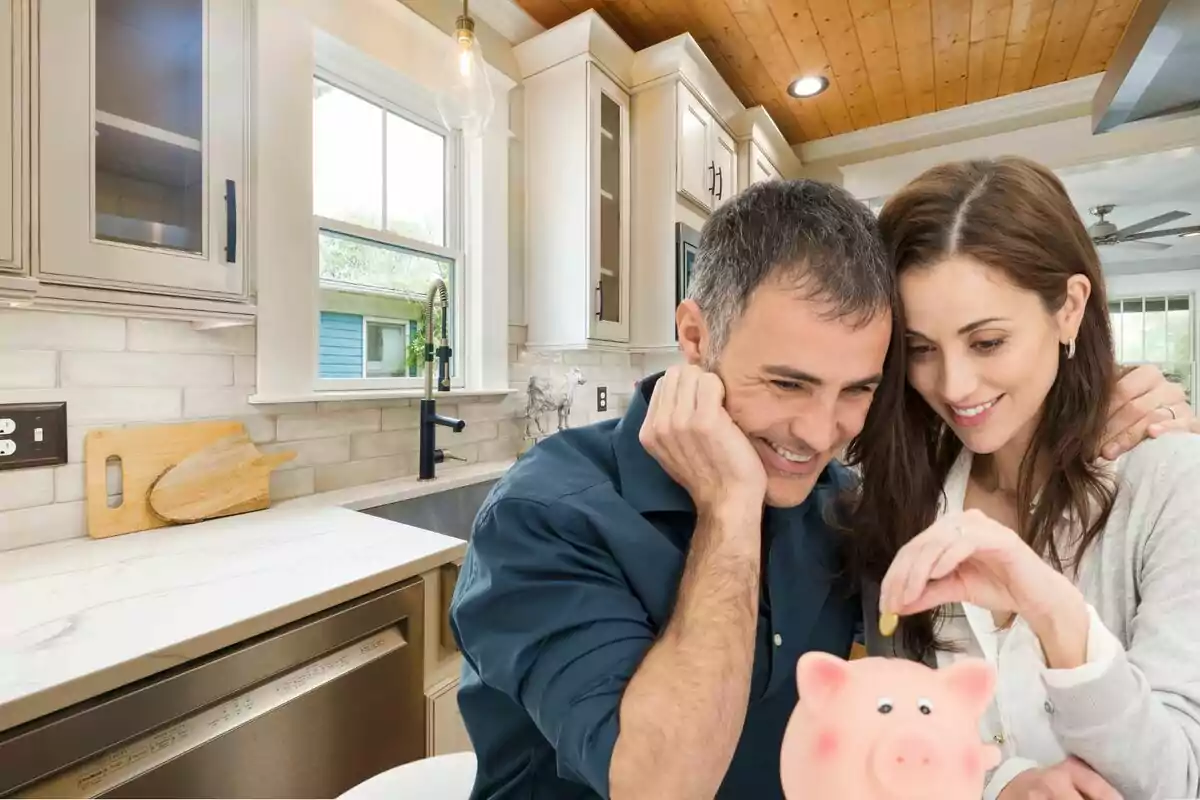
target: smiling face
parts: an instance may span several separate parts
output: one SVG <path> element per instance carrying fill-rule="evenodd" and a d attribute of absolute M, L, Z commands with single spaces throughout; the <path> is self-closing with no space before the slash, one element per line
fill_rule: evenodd
<path fill-rule="evenodd" d="M 763 462 L 768 476 L 767 504 L 776 507 L 795 507 L 807 498 L 824 468 L 862 428 L 875 388 L 879 382 L 891 332 L 891 314 L 879 311 L 869 322 L 855 326 L 850 321 L 833 317 L 825 306 L 777 280 L 768 280 L 752 294 L 740 317 L 732 325 L 725 345 L 714 364 L 704 357 L 709 351 L 709 334 L 697 305 L 685 300 L 677 314 L 681 347 L 690 362 L 707 366 L 722 378 L 726 392 L 725 406 L 732 419 L 749 438 Z"/>
<path fill-rule="evenodd" d="M 929 266 L 904 269 L 898 282 L 907 320 L 908 382 L 949 425 L 967 449 L 977 454 L 992 454 L 1010 444 L 1024 449 L 1039 419 L 1043 405 L 1058 374 L 1063 344 L 1076 337 L 1090 284 L 1081 274 L 1068 279 L 1067 298 L 1060 309 L 1049 311 L 1037 293 L 1017 287 L 1000 272 L 968 256 L 956 255 Z"/>

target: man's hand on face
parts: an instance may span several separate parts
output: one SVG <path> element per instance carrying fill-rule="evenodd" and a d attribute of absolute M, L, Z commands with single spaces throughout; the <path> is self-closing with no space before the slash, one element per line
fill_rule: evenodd
<path fill-rule="evenodd" d="M 1104 434 L 1101 453 L 1104 458 L 1111 460 L 1128 451 L 1147 438 L 1154 438 L 1172 432 L 1200 433 L 1200 419 L 1196 418 L 1182 387 L 1168 381 L 1156 366 L 1143 365 L 1128 371 L 1120 378 L 1110 397 L 1108 422 Z"/>
<path fill-rule="evenodd" d="M 718 511 L 730 504 L 757 507 L 763 503 L 767 485 L 766 473 L 760 458 L 747 437 L 736 425 L 724 408 L 724 385 L 718 376 L 693 365 L 673 366 L 657 381 L 640 434 L 641 443 L 675 481 L 687 489 L 700 513 Z"/>

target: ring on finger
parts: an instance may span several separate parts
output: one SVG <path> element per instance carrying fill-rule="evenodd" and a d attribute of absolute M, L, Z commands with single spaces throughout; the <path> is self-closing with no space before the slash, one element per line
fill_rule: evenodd
<path fill-rule="evenodd" d="M 1177 415 L 1173 408 L 1169 405 L 1159 405 L 1159 409 L 1163 409 L 1170 413 L 1171 417 L 1173 421 L 1178 419 Z"/>

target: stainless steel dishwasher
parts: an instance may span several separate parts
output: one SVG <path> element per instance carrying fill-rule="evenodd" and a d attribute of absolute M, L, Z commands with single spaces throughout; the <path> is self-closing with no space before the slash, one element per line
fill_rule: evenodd
<path fill-rule="evenodd" d="M 40 720 L 0 735 L 0 796 L 30 797 L 195 798 L 331 798 L 376 773 L 425 756 L 425 705 L 423 689 L 423 583 L 417 579 L 379 591 Z"/>

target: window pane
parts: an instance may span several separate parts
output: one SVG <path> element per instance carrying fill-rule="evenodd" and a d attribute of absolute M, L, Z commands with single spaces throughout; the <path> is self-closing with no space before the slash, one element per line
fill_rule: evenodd
<path fill-rule="evenodd" d="M 619 323 L 621 315 L 621 240 L 622 226 L 621 215 L 623 199 L 621 195 L 621 153 L 627 144 L 622 139 L 622 110 L 619 103 L 602 91 L 600 95 L 601 118 L 599 203 L 600 207 L 600 250 L 599 307 L 592 310 L 598 314 L 601 321 Z"/>
<path fill-rule="evenodd" d="M 397 234 L 439 245 L 445 245 L 445 137 L 389 112 L 387 116 L 387 228 Z"/>
<path fill-rule="evenodd" d="M 1166 300 L 1162 298 L 1147 298 L 1144 305 L 1144 359 L 1153 362 L 1161 362 L 1167 360 L 1167 333 Z"/>
<path fill-rule="evenodd" d="M 313 108 L 313 190 L 314 214 L 328 218 L 377 229 L 382 227 L 383 205 L 383 155 L 384 113 L 381 108 L 321 80 L 314 79 Z"/>
<path fill-rule="evenodd" d="M 1168 305 L 1167 317 L 1168 337 L 1168 358 L 1172 361 L 1186 362 L 1191 361 L 1192 320 L 1188 298 L 1171 298 Z"/>
<path fill-rule="evenodd" d="M 1122 316 L 1118 309 L 1120 308 L 1119 304 L 1110 304 L 1110 323 L 1112 331 L 1113 343 L 1116 358 L 1118 362 L 1123 361 L 1122 334 Z"/>
<path fill-rule="evenodd" d="M 367 352 L 366 377 L 407 377 L 411 374 L 408 354 L 408 321 L 388 321 L 367 319 L 366 324 Z"/>
<path fill-rule="evenodd" d="M 206 166 L 203 157 L 207 145 L 204 118 L 204 32 L 206 13 L 204 0 L 95 0 L 94 50 L 94 226 L 97 239 L 199 254 L 204 252 Z"/>
<path fill-rule="evenodd" d="M 1143 302 L 1139 300 L 1127 300 L 1123 302 L 1122 325 L 1122 359 L 1127 362 L 1139 362 L 1144 360 L 1143 331 Z"/>
<path fill-rule="evenodd" d="M 453 303 L 453 261 L 385 244 L 322 230 L 319 234 L 320 298 L 320 378 L 415 377 L 423 373 L 424 307 L 430 284 L 435 277 L 445 281 Z M 452 349 L 454 345 L 453 304 L 448 326 Z M 454 372 L 458 357 L 452 357 L 451 366 Z"/>

